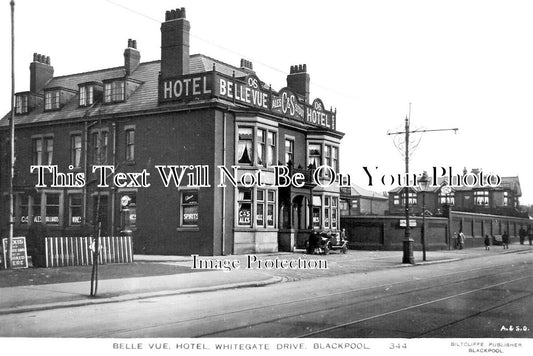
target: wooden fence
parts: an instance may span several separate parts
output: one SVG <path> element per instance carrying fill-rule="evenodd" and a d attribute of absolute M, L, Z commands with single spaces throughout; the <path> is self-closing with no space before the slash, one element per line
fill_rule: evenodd
<path fill-rule="evenodd" d="M 92 265 L 93 261 L 93 252 L 91 247 L 94 241 L 94 237 L 47 237 L 45 240 L 45 257 L 46 267 Z M 99 242 L 100 247 L 99 264 L 116 263 L 129 263 L 133 262 L 133 250 L 131 236 L 108 236 L 106 237 L 100 237 Z"/>

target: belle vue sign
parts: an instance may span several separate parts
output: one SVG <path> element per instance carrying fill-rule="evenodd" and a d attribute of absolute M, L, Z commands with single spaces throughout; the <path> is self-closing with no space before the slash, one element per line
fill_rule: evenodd
<path fill-rule="evenodd" d="M 159 80 L 159 103 L 182 101 L 185 102 L 216 97 L 278 115 L 294 120 L 331 130 L 336 130 L 336 114 L 325 109 L 323 102 L 319 99 L 315 99 L 311 105 L 300 101 L 298 97 L 289 88 L 284 88 L 277 92 L 264 88 L 257 76 L 249 75 L 243 78 L 235 78 L 213 71 Z"/>

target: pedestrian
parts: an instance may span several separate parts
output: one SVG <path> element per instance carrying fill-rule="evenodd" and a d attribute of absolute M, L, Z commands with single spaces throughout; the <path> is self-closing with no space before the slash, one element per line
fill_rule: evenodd
<path fill-rule="evenodd" d="M 347 239 L 345 228 L 343 228 L 340 235 L 341 241 L 342 244 L 343 242 L 348 240 Z"/>
<path fill-rule="evenodd" d="M 465 241 L 465 236 L 463 232 L 462 233 L 462 229 L 459 233 L 459 249 L 463 249 Z"/>
<path fill-rule="evenodd" d="M 458 249 L 459 245 L 459 241 L 458 234 L 457 232 L 454 232 L 454 248 L 457 249 Z"/>
<path fill-rule="evenodd" d="M 529 245 L 532 245 L 533 243 L 533 231 L 530 227 L 528 230 L 528 235 Z"/>
<path fill-rule="evenodd" d="M 520 244 L 522 244 L 523 245 L 525 240 L 526 232 L 523 228 L 520 228 L 519 233 L 519 238 Z"/>
<path fill-rule="evenodd" d="M 490 239 L 487 233 L 484 238 L 485 249 L 488 250 L 490 250 Z"/>
<path fill-rule="evenodd" d="M 502 244 L 504 249 L 509 249 L 509 245 L 508 247 L 509 241 L 509 236 L 505 230 L 502 236 Z"/>

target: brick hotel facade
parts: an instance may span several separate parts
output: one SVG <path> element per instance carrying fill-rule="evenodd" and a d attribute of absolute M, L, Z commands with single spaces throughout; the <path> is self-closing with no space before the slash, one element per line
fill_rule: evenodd
<path fill-rule="evenodd" d="M 242 59 L 239 67 L 199 54 L 189 55 L 189 25 L 184 8 L 167 12 L 161 27 L 161 60 L 141 63 L 136 41 L 130 39 L 124 53 L 124 66 L 56 77 L 49 57 L 35 54 L 30 67 L 30 91 L 16 93 L 15 122 L 16 126 L 15 205 L 15 236 L 26 236 L 32 224 L 44 224 L 48 236 L 86 236 L 100 220 L 103 235 L 132 233 L 135 253 L 187 255 L 191 254 L 216 255 L 286 251 L 304 243 L 310 228 L 334 230 L 339 229 L 339 190 L 337 186 L 321 187 L 312 182 L 310 175 L 313 168 L 325 164 L 339 172 L 339 147 L 343 134 L 336 130 L 336 112 L 326 108 L 320 99 L 311 100 L 309 94 L 310 77 L 304 65 L 291 66 L 286 87 L 276 92 L 259 79 L 249 61 Z M 154 165 L 188 165 L 209 167 L 208 187 L 196 188 L 163 186 Z M 96 188 L 96 176 L 90 170 L 95 164 L 113 165 L 116 172 L 139 172 L 146 169 L 151 175 L 150 188 Z M 2 201 L 0 208 L 0 233 L 3 238 L 8 235 L 9 117 L 8 113 L 0 122 L 0 186 Z M 62 189 L 50 187 L 51 174 L 47 174 L 47 188 L 36 188 L 37 174 L 29 172 L 32 164 L 57 165 L 59 172 L 85 175 L 86 185 Z M 240 166 L 239 174 L 253 173 L 260 169 L 264 172 L 266 187 L 216 187 L 221 177 L 217 165 L 231 168 L 232 164 Z M 305 177 L 305 186 L 281 188 L 274 186 L 272 165 L 287 165 L 292 173 L 301 172 Z"/>

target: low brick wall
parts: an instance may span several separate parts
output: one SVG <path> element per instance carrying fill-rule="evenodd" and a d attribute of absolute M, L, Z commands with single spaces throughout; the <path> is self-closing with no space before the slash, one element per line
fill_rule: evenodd
<path fill-rule="evenodd" d="M 405 228 L 400 226 L 400 220 L 406 219 L 399 216 L 374 216 L 370 217 L 362 216 L 343 216 L 341 219 L 341 228 L 346 228 L 350 249 L 381 250 L 402 250 L 405 233 Z M 426 228 L 425 232 L 427 249 L 448 249 L 448 219 L 444 218 L 435 218 L 426 218 Z M 410 218 L 416 222 L 416 226 L 410 228 L 410 235 L 415 241 L 414 248 L 422 250 L 421 237 L 422 217 Z"/>
<path fill-rule="evenodd" d="M 462 230 L 465 235 L 464 248 L 484 246 L 484 235 L 499 236 L 505 232 L 509 234 L 510 242 L 519 242 L 519 232 L 521 228 L 527 231 L 533 228 L 533 220 L 503 216 L 458 212 L 452 211 L 450 219 L 441 217 L 426 217 L 426 250 L 454 249 L 457 244 L 453 234 Z M 405 228 L 400 226 L 400 220 L 405 220 L 404 216 L 341 216 L 341 225 L 346 231 L 351 249 L 374 250 L 402 250 L 405 233 Z M 411 227 L 411 237 L 414 241 L 414 250 L 421 250 L 422 218 L 417 216 L 409 219 L 416 221 L 416 226 Z"/>

